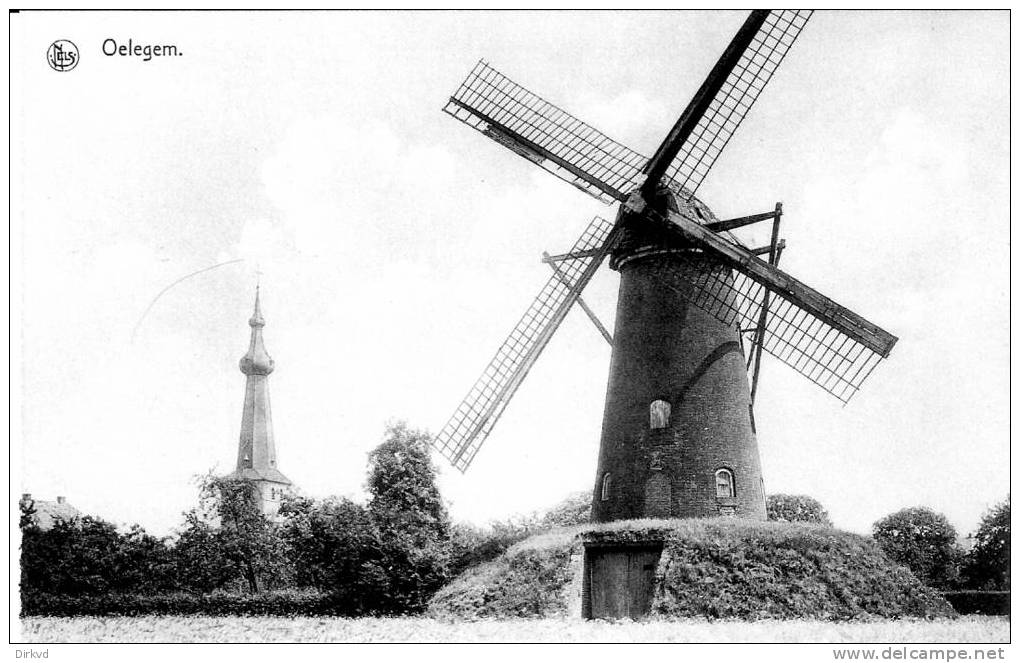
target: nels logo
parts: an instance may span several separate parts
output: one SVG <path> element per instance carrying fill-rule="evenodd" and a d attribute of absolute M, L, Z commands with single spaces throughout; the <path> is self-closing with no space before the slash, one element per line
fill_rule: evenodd
<path fill-rule="evenodd" d="M 74 69 L 77 65 L 80 58 L 79 52 L 75 44 L 68 40 L 55 40 L 49 47 L 47 51 L 47 60 L 51 68 L 59 72 L 65 72 Z"/>

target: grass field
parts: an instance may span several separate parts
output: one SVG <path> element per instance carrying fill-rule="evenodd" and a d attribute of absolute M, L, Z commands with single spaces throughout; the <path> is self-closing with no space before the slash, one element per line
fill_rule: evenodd
<path fill-rule="evenodd" d="M 690 620 L 663 622 L 597 622 L 570 620 L 491 620 L 471 622 L 453 622 L 419 618 L 374 618 L 352 619 L 331 618 L 219 617 L 113 617 L 52 618 L 34 617 L 22 619 L 22 642 L 40 643 L 81 642 L 754 642 L 960 642 L 1000 643 L 1009 641 L 1009 619 L 1004 617 L 966 617 L 954 620 L 886 620 L 867 622 L 780 621 L 768 620 L 751 622 Z"/>

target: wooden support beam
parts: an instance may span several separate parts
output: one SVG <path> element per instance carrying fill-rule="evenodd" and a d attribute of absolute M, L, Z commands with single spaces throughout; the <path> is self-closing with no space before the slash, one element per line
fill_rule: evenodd
<path fill-rule="evenodd" d="M 763 300 L 758 327 L 755 335 L 754 368 L 750 393 L 750 398 L 752 407 L 755 402 L 760 373 L 760 364 L 767 324 L 771 292 L 766 290 L 763 296 Z M 780 253 L 778 237 L 782 212 L 782 204 L 777 202 L 775 209 L 769 251 L 769 264 L 773 267 L 777 267 Z"/>
<path fill-rule="evenodd" d="M 598 249 L 591 249 L 593 250 L 581 251 L 574 253 L 570 253 L 553 255 L 543 252 L 543 257 L 542 261 L 551 264 L 566 260 L 580 259 L 593 256 L 598 253 Z"/>
<path fill-rule="evenodd" d="M 608 343 L 611 347 L 613 343 L 612 336 L 579 294 L 576 300 L 578 304 Z M 557 256 L 550 256 L 547 252 L 543 252 L 543 261 L 550 266 L 560 282 L 570 288 L 570 283 L 565 277 L 556 265 L 554 261 Z M 583 257 L 587 257 L 587 255 L 593 255 L 593 251 L 587 251 L 574 254 L 561 254 L 564 256 Z M 599 252 L 596 248 L 595 253 Z"/>
<path fill-rule="evenodd" d="M 769 264 L 773 266 L 777 265 L 776 256 L 776 252 L 778 244 L 778 239 L 779 229 L 782 212 L 782 203 L 777 201 L 774 212 L 774 219 L 770 243 L 771 250 L 769 254 Z"/>
<path fill-rule="evenodd" d="M 753 254 L 757 256 L 769 253 L 774 249 L 771 244 L 748 250 Z M 779 241 L 778 246 L 777 244 L 776 249 L 779 253 L 786 245 L 785 239 Z"/>
<path fill-rule="evenodd" d="M 737 228 L 759 222 L 776 218 L 776 212 L 772 211 L 770 212 L 758 214 L 721 221 L 705 224 L 705 227 L 715 232 L 720 232 Z"/>

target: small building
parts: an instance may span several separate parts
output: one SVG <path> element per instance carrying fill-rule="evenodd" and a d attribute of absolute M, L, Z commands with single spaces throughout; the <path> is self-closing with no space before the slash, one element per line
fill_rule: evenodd
<path fill-rule="evenodd" d="M 57 520 L 69 521 L 82 515 L 79 510 L 67 502 L 65 496 L 57 496 L 55 501 L 35 500 L 30 493 L 23 493 L 19 505 L 27 506 L 34 511 L 32 517 L 34 524 L 42 530 L 49 530 L 53 528 Z"/>
<path fill-rule="evenodd" d="M 292 483 L 278 468 L 269 397 L 268 377 L 275 368 L 275 363 L 265 350 L 262 333 L 265 322 L 260 309 L 259 289 L 257 287 L 253 315 L 249 321 L 251 332 L 249 349 L 239 362 L 240 371 L 246 376 L 246 384 L 236 469 L 227 478 L 241 479 L 253 482 L 258 490 L 261 511 L 270 518 L 276 516 L 282 500 L 292 489 Z"/>

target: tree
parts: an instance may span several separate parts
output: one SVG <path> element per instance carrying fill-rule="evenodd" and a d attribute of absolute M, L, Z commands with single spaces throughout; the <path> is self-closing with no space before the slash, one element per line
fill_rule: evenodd
<path fill-rule="evenodd" d="M 177 546 L 179 563 L 197 572 L 200 580 L 194 584 L 208 589 L 218 587 L 235 578 L 242 579 L 250 593 L 259 593 L 263 588 L 286 586 L 291 572 L 278 527 L 263 514 L 258 506 L 257 487 L 250 481 L 227 477 L 218 477 L 208 474 L 200 479 L 200 506 L 184 515 L 186 523 Z"/>
<path fill-rule="evenodd" d="M 194 509 L 184 514 L 185 523 L 172 549 L 173 557 L 180 588 L 201 594 L 226 587 L 237 578 L 237 570 L 235 564 L 227 558 L 220 545 L 217 528 L 200 509 Z"/>
<path fill-rule="evenodd" d="M 373 591 L 362 582 L 364 564 L 370 559 L 376 539 L 373 522 L 366 508 L 348 499 L 331 497 L 318 501 L 303 497 L 292 497 L 284 500 L 279 513 L 284 519 L 280 533 L 287 546 L 288 555 L 295 570 L 294 580 L 298 586 L 315 588 L 334 594 L 356 614 L 365 609 L 364 595 Z"/>
<path fill-rule="evenodd" d="M 957 533 L 945 516 L 926 507 L 914 507 L 900 510 L 874 523 L 873 528 L 873 537 L 889 558 L 907 567 L 921 580 L 930 586 L 943 589 L 951 587 L 956 580 L 959 571 L 960 551 L 956 543 Z"/>
<path fill-rule="evenodd" d="M 832 525 L 826 510 L 816 499 L 806 495 L 775 494 L 768 496 L 766 501 L 767 517 L 769 521 L 792 522 L 805 522 L 822 524 L 828 526 Z"/>
<path fill-rule="evenodd" d="M 410 429 L 402 422 L 388 426 L 384 441 L 369 454 L 368 490 L 371 496 L 367 509 L 374 524 L 375 554 L 360 567 L 368 582 L 375 583 L 380 592 L 373 597 L 377 602 L 373 609 L 390 612 L 415 612 L 424 609 L 428 599 L 449 577 L 450 547 L 450 525 L 448 515 L 436 484 L 437 470 L 430 457 L 428 433 Z"/>
<path fill-rule="evenodd" d="M 1006 499 L 985 513 L 974 536 L 974 547 L 967 553 L 962 573 L 965 585 L 969 588 L 983 590 L 1010 590 L 1010 495 Z"/>

